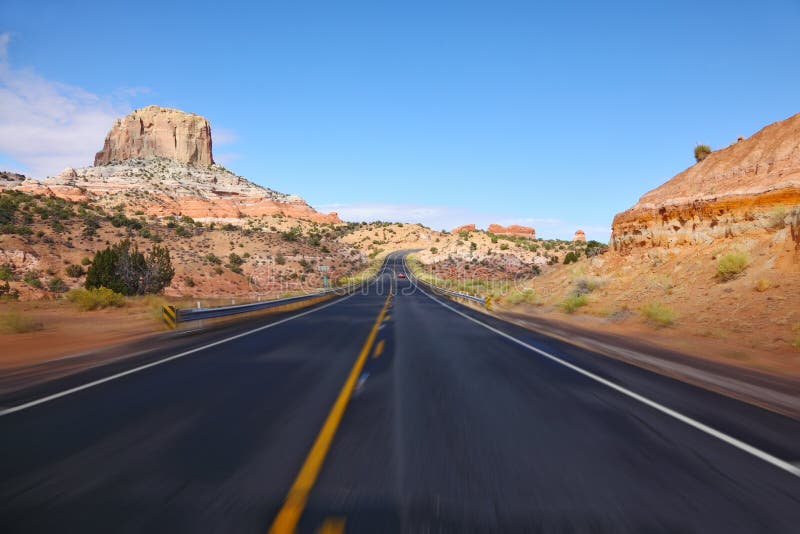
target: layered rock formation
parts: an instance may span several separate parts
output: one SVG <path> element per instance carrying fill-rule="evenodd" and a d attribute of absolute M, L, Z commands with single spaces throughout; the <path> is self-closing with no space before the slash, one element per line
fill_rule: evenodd
<path fill-rule="evenodd" d="M 236 219 L 247 216 L 280 215 L 326 223 L 341 223 L 336 213 L 323 214 L 314 210 L 302 198 L 277 192 L 257 185 L 213 163 L 211 134 L 208 121 L 200 116 L 149 105 L 117 121 L 106 138 L 103 149 L 97 154 L 94 167 L 66 169 L 58 175 L 41 181 L 5 173 L 0 181 L 0 188 L 52 195 L 75 201 L 92 200 L 105 207 L 123 205 L 128 213 L 140 212 L 155 216 L 183 215 L 200 219 Z"/>
<path fill-rule="evenodd" d="M 537 237 L 534 228 L 518 225 L 503 226 L 498 224 L 490 224 L 487 231 L 498 235 L 503 235 L 524 237 L 533 238 Z"/>
<path fill-rule="evenodd" d="M 124 205 L 127 212 L 141 212 L 153 216 L 183 215 L 200 219 L 236 219 L 245 216 L 279 215 L 322 222 L 341 222 L 336 213 L 323 214 L 316 211 L 298 196 L 284 194 L 255 184 L 217 165 L 201 168 L 164 158 L 130 159 L 124 162 L 100 166 L 74 169 L 68 168 L 57 176 L 40 181 L 28 179 L 13 188 L 36 194 L 52 195 L 75 201 L 92 200 L 105 207 Z"/>
<path fill-rule="evenodd" d="M 587 241 L 586 236 L 583 230 L 579 229 L 575 231 L 573 238 L 573 242 L 585 242 Z"/>
<path fill-rule="evenodd" d="M 451 229 L 451 233 L 456 234 L 463 231 L 471 232 L 476 230 L 476 225 L 474 224 L 468 224 L 464 225 Z"/>
<path fill-rule="evenodd" d="M 211 130 L 209 122 L 201 116 L 152 105 L 135 111 L 123 118 L 117 120 L 106 137 L 103 148 L 95 157 L 95 166 L 137 158 L 165 157 L 180 162 L 205 168 L 213 163 Z"/>
<path fill-rule="evenodd" d="M 800 251 L 800 113 L 785 120 L 767 126 L 751 137 L 714 152 L 702 161 L 682 172 L 661 186 L 647 193 L 630 209 L 615 216 L 612 227 L 612 246 L 617 252 L 628 253 L 639 247 L 673 247 L 711 243 L 715 240 L 768 232 L 781 232 L 794 241 L 796 249 Z"/>

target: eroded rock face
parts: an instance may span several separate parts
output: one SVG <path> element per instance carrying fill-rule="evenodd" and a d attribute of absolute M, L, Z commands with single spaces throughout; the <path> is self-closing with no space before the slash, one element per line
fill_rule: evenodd
<path fill-rule="evenodd" d="M 583 230 L 579 229 L 574 232 L 573 242 L 585 242 L 587 241 L 586 236 Z"/>
<path fill-rule="evenodd" d="M 28 179 L 10 188 L 35 194 L 51 195 L 75 201 L 91 200 L 107 208 L 122 204 L 129 213 L 140 211 L 153 216 L 183 215 L 200 219 L 238 219 L 245 216 L 279 215 L 325 223 L 340 223 L 337 213 L 320 214 L 298 196 L 285 194 L 260 186 L 217 165 L 201 168 L 169 159 L 157 157 L 132 159 L 101 166 L 74 169 L 69 168 L 58 175 L 41 181 Z"/>
<path fill-rule="evenodd" d="M 106 137 L 103 148 L 95 157 L 96 166 L 138 158 L 162 157 L 200 167 L 206 167 L 213 164 L 211 129 L 207 119 L 197 115 L 157 106 L 147 106 L 117 120 Z"/>
<path fill-rule="evenodd" d="M 489 232 L 500 235 L 519 236 L 524 237 L 535 238 L 536 234 L 534 228 L 518 225 L 503 226 L 498 224 L 490 224 L 487 230 Z"/>
<path fill-rule="evenodd" d="M 701 162 L 687 169 L 659 187 L 647 193 L 630 209 L 615 216 L 612 228 L 612 247 L 623 255 L 641 247 L 670 247 L 707 244 L 719 239 L 761 234 L 788 227 L 796 248 L 800 249 L 800 128 L 800 113 L 785 120 L 769 125 L 751 137 L 714 152 Z"/>
<path fill-rule="evenodd" d="M 476 230 L 476 225 L 474 224 L 468 224 L 464 225 L 451 229 L 451 233 L 456 234 L 463 231 L 471 232 Z"/>

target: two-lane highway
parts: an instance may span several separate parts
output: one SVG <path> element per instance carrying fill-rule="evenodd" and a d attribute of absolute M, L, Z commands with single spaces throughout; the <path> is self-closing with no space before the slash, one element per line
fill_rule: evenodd
<path fill-rule="evenodd" d="M 565 532 L 795 532 L 800 522 L 800 480 L 791 465 L 800 460 L 800 424 L 793 420 L 590 353 L 538 333 L 530 332 L 429 294 L 394 273 L 405 271 L 401 253 L 390 255 L 377 282 L 365 291 L 231 341 L 0 417 L 0 532 L 42 532 L 56 529 L 69 532 L 306 532 L 329 531 L 366 532 Z"/>

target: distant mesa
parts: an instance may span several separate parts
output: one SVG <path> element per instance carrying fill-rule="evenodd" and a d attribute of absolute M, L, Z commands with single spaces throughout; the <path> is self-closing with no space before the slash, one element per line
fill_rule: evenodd
<path fill-rule="evenodd" d="M 498 224 L 490 224 L 487 231 L 499 235 L 516 236 L 523 237 L 536 238 L 535 228 L 518 225 L 503 226 Z"/>
<path fill-rule="evenodd" d="M 700 162 L 683 171 L 659 187 L 643 195 L 633 207 L 615 216 L 612 227 L 612 246 L 618 252 L 626 254 L 638 248 L 658 247 L 669 248 L 690 245 L 704 245 L 720 239 L 752 235 L 756 236 L 786 228 L 786 238 L 794 241 L 795 250 L 800 250 L 800 113 L 789 118 L 767 126 L 749 138 L 739 140 L 727 147 L 713 152 Z"/>
<path fill-rule="evenodd" d="M 586 236 L 583 230 L 579 229 L 575 231 L 573 238 L 573 242 L 585 242 L 587 241 Z"/>
<path fill-rule="evenodd" d="M 471 232 L 476 230 L 476 225 L 474 224 L 468 224 L 464 225 L 451 229 L 451 233 L 456 234 L 463 231 Z"/>
<path fill-rule="evenodd" d="M 208 120 L 198 115 L 156 106 L 146 106 L 116 121 L 106 137 L 102 150 L 97 153 L 94 167 L 67 168 L 55 177 L 38 180 L 3 172 L 0 188 L 50 195 L 75 201 L 92 200 L 108 208 L 124 204 L 126 212 L 139 212 L 149 216 L 183 215 L 198 219 L 224 219 L 229 222 L 240 218 L 276 215 L 325 223 L 342 222 L 335 212 L 324 214 L 317 212 L 300 197 L 282 193 L 257 185 L 213 162 L 211 130 Z"/>
<path fill-rule="evenodd" d="M 95 166 L 137 158 L 163 157 L 176 161 L 200 167 L 206 167 L 213 164 L 211 128 L 209 122 L 199 115 L 152 105 L 134 111 L 128 115 L 116 121 L 106 137 L 103 148 L 95 156 Z"/>

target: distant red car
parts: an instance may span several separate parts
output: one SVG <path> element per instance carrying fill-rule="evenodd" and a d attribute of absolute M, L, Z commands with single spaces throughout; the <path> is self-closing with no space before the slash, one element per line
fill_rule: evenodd
<path fill-rule="evenodd" d="M 407 276 L 403 273 L 398 273 L 397 276 L 399 278 L 405 279 L 406 277 Z"/>

